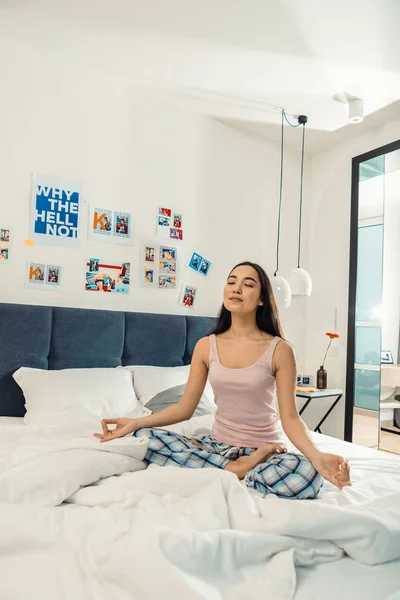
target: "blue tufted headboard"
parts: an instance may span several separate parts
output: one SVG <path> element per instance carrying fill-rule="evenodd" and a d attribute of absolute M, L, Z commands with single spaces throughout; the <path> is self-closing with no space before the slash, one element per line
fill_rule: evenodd
<path fill-rule="evenodd" d="M 67 308 L 0 303 L 0 416 L 23 416 L 25 412 L 23 394 L 11 375 L 22 366 L 44 369 L 111 367 L 130 364 L 164 366 L 177 366 L 189 364 L 196 342 L 209 333 L 215 323 L 215 318 L 203 317 Z"/>

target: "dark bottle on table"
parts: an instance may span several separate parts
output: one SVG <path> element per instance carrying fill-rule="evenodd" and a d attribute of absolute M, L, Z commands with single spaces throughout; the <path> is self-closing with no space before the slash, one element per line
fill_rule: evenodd
<path fill-rule="evenodd" d="M 323 366 L 323 364 L 317 372 L 317 389 L 322 390 L 326 389 L 327 387 L 327 372 Z"/>

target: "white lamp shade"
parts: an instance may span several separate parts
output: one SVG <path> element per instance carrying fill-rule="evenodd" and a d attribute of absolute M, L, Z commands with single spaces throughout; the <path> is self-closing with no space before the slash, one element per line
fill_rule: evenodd
<path fill-rule="evenodd" d="M 291 299 L 291 289 L 289 283 L 283 278 L 279 276 L 274 276 L 271 281 L 275 299 L 279 309 L 286 308 L 290 307 Z"/>
<path fill-rule="evenodd" d="M 290 271 L 288 279 L 291 290 L 291 294 L 294 296 L 310 296 L 312 289 L 312 280 L 310 275 L 305 269 L 299 268 L 295 268 Z"/>

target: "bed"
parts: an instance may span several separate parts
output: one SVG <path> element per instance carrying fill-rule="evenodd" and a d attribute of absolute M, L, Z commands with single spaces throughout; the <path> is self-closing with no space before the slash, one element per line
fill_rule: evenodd
<path fill-rule="evenodd" d="M 21 367 L 54 371 L 62 369 L 118 369 L 127 365 L 181 368 L 189 364 L 195 344 L 213 326 L 213 318 L 0 304 L 0 529 L 0 598 L 15 599 L 40 596 L 41 600 L 124 598 L 145 600 L 159 597 L 216 600 L 243 600 L 260 596 L 278 600 L 334 599 L 393 600 L 400 589 L 400 458 L 313 433 L 317 446 L 350 458 L 353 486 L 341 493 L 326 482 L 317 501 L 290 501 L 251 494 L 232 474 L 213 469 L 194 471 L 171 467 L 142 469 L 143 446 L 132 449 L 131 440 L 95 446 L 96 440 L 89 438 L 95 421 L 88 420 L 78 431 L 50 422 L 29 424 L 24 417 L 24 397 L 12 374 Z M 205 414 L 177 426 L 176 430 L 190 435 L 209 430 L 213 414 Z"/>

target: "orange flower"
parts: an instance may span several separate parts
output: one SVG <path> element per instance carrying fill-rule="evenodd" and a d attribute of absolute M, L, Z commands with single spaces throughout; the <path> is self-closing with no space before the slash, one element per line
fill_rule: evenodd
<path fill-rule="evenodd" d="M 339 334 L 332 332 L 326 332 L 326 334 L 324 334 L 330 338 L 324 357 L 324 358 L 322 362 L 322 367 L 324 366 L 327 355 L 333 339 L 339 338 L 340 337 Z"/>

